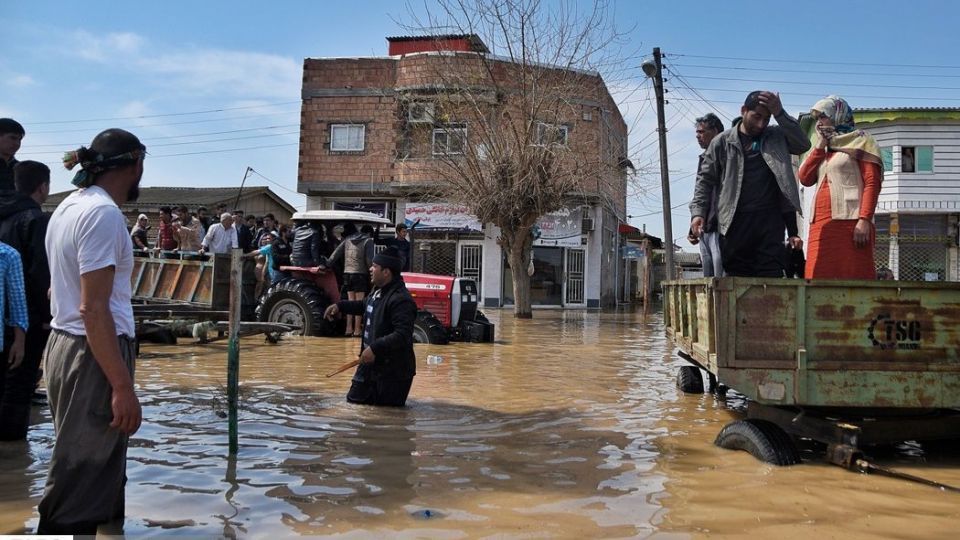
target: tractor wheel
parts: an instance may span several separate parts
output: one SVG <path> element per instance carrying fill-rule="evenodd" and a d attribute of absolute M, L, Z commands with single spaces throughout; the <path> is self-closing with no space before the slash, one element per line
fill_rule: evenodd
<path fill-rule="evenodd" d="M 695 366 L 687 365 L 679 368 L 677 375 L 676 382 L 678 389 L 685 393 L 700 394 L 704 392 L 703 378 L 699 369 Z"/>
<path fill-rule="evenodd" d="M 284 279 L 272 285 L 262 297 L 256 309 L 257 319 L 262 322 L 275 322 L 299 326 L 301 330 L 294 332 L 298 335 L 314 336 L 319 335 L 327 335 L 324 331 L 332 326 L 323 319 L 324 312 L 329 303 L 322 290 L 309 281 L 300 279 Z"/>
<path fill-rule="evenodd" d="M 789 435 L 777 425 L 769 421 L 753 419 L 733 421 L 727 425 L 720 431 L 714 443 L 722 448 L 746 451 L 761 461 L 779 466 L 795 465 L 801 461 L 798 449 Z"/>
<path fill-rule="evenodd" d="M 413 338 L 415 343 L 440 344 L 449 344 L 449 336 L 446 330 L 435 316 L 428 311 L 418 311 L 414 326 Z"/>

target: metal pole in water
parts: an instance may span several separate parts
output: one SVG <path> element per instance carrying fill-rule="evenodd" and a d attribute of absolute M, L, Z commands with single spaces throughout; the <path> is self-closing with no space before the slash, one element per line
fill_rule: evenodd
<path fill-rule="evenodd" d="M 227 370 L 228 429 L 229 437 L 229 454 L 236 455 L 238 451 L 238 393 L 239 371 L 239 334 L 241 307 L 242 269 L 242 249 L 236 248 L 231 251 L 229 331 Z"/>

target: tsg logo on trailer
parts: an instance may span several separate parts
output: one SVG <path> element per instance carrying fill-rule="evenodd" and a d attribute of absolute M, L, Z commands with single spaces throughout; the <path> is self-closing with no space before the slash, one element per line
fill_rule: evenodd
<path fill-rule="evenodd" d="M 921 325 L 919 320 L 900 320 L 894 319 L 888 314 L 880 314 L 870 322 L 867 335 L 874 347 L 878 347 L 882 350 L 916 350 L 920 348 L 921 334 Z"/>

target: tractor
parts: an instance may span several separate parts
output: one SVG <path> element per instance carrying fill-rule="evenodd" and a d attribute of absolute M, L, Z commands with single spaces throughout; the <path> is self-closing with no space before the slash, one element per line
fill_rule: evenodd
<path fill-rule="evenodd" d="M 495 328 L 477 308 L 480 295 L 475 281 L 465 278 L 405 272 L 401 275 L 417 305 L 418 312 L 414 327 L 414 341 L 419 343 L 446 344 L 452 341 L 493 342 Z M 287 266 L 281 266 L 280 270 L 288 276 L 272 284 L 259 300 L 256 310 L 258 321 L 290 324 L 299 327 L 302 335 L 331 337 L 343 335 L 344 321 L 327 321 L 322 317 L 326 307 L 342 298 L 335 273 L 331 269 Z M 321 222 L 326 228 L 352 221 L 357 227 L 368 224 L 374 228 L 376 239 L 380 226 L 392 224 L 389 220 L 367 212 L 332 210 L 312 210 L 293 214 L 294 222 Z"/>

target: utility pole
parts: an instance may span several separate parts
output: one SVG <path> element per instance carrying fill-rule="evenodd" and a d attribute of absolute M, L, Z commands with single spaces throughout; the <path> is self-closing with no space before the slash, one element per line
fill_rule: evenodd
<path fill-rule="evenodd" d="M 664 235 L 664 242 L 666 273 L 666 279 L 671 280 L 674 276 L 672 217 L 671 213 L 670 190 L 664 106 L 664 92 L 662 70 L 662 56 L 659 47 L 654 47 L 653 52 L 653 62 L 644 62 L 642 69 L 647 76 L 653 79 L 656 98 L 658 125 L 661 175 Z"/>

